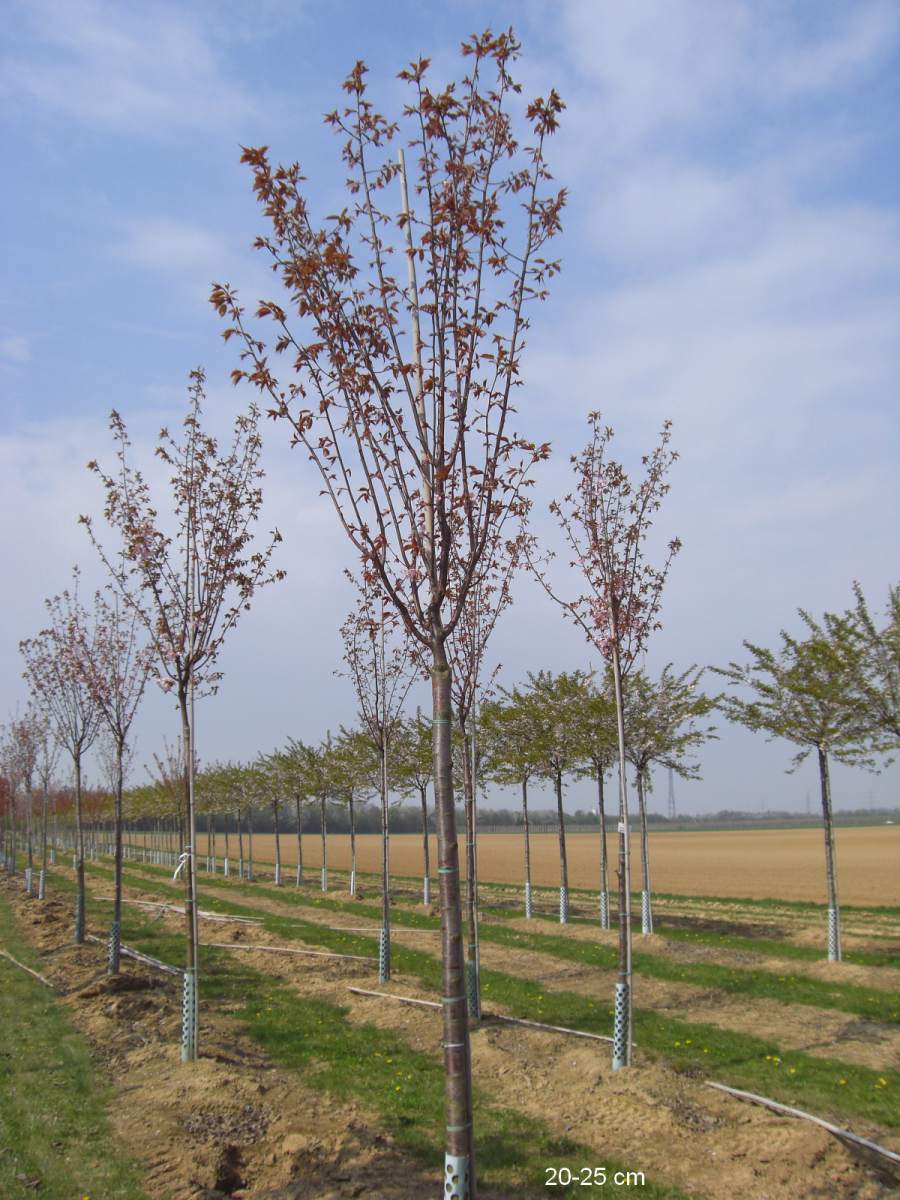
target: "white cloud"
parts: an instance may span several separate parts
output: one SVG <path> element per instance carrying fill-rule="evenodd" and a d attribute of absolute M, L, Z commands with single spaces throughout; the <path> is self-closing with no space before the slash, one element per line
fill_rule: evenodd
<path fill-rule="evenodd" d="M 164 217 L 152 217 L 144 219 L 131 219 L 124 223 L 123 236 L 111 246 L 111 253 L 127 262 L 162 273 L 204 270 L 207 274 L 230 257 L 230 249 L 222 237 L 200 226 Z"/>
<path fill-rule="evenodd" d="M 594 90 L 595 106 L 582 117 L 591 124 L 599 146 L 617 148 L 642 142 L 663 132 L 672 137 L 719 126 L 747 104 L 769 108 L 801 95 L 821 94 L 862 77 L 885 61 L 900 37 L 900 8 L 884 0 L 853 5 L 787 7 L 776 3 L 751 3 L 745 0 L 679 0 L 678 5 L 665 5 L 656 0 L 630 0 L 626 3 L 571 0 L 564 6 L 563 25 L 568 47 L 584 82 Z"/>
<path fill-rule="evenodd" d="M 9 335 L 0 338 L 0 357 L 17 364 L 27 363 L 31 358 L 31 349 L 28 339 L 20 335 Z"/>
<path fill-rule="evenodd" d="M 27 29 L 3 60 L 0 90 L 9 105 L 26 100 L 55 114 L 106 130 L 154 135 L 174 130 L 228 129 L 256 112 L 254 98 L 229 70 L 214 36 L 218 24 L 214 19 L 203 26 L 186 6 L 152 3 L 124 6 L 104 0 L 31 0 L 20 8 Z"/>

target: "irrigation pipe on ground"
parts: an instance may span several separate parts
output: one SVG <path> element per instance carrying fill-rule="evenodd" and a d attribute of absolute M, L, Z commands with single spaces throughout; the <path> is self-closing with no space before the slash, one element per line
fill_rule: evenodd
<path fill-rule="evenodd" d="M 869 1140 L 806 1112 L 764 1097 L 712 1081 L 705 1081 L 707 1085 L 740 1100 L 760 1105 L 776 1113 L 791 1116 L 808 1121 L 822 1128 L 842 1142 L 851 1150 L 861 1150 L 878 1159 L 880 1165 L 888 1163 L 895 1173 L 900 1167 L 900 1155 Z M 522 1019 L 484 1012 L 482 1016 L 508 1023 L 611 1043 L 612 1038 L 577 1030 Z M 440 1009 L 440 1003 L 350 986 L 348 990 L 352 993 L 363 996 L 393 1000 L 403 1004 Z"/>
<path fill-rule="evenodd" d="M 198 910 L 197 918 L 217 922 L 257 925 L 263 922 L 263 918 L 224 915 L 203 910 Z M 122 903 L 141 907 L 159 909 L 164 913 L 169 912 L 179 915 L 184 915 L 184 907 L 164 903 L 130 899 L 123 898 Z M 113 902 L 115 897 L 109 896 L 96 896 L 97 900 Z"/>
<path fill-rule="evenodd" d="M 483 1011 L 482 1016 L 491 1020 L 534 1028 L 546 1031 L 611 1043 L 613 1038 L 588 1032 Z M 353 987 L 347 989 L 356 994 L 372 997 L 385 998 L 412 1005 L 439 1008 L 440 1004 L 436 1002 L 428 1001 Z"/>
<path fill-rule="evenodd" d="M 289 947 L 262 945 L 252 945 L 237 943 L 219 943 L 201 942 L 200 945 L 213 948 L 221 948 L 231 950 L 237 950 L 267 952 L 295 955 L 323 957 L 361 961 L 371 963 L 376 961 L 375 957 L 300 949 Z"/>
<path fill-rule="evenodd" d="M 180 976 L 184 974 L 183 970 L 120 943 L 120 954 L 152 967 L 165 973 Z M 97 944 L 105 945 L 106 941 L 95 935 L 87 934 L 86 939 Z"/>
<path fill-rule="evenodd" d="M 862 1149 L 891 1165 L 895 1173 L 900 1166 L 900 1155 L 869 1140 L 804 1111 L 761 1096 L 712 1081 L 706 1081 L 707 1085 L 731 1096 L 747 1102 L 756 1104 L 782 1115 L 787 1115 L 808 1121 L 824 1129 L 852 1149 Z"/>

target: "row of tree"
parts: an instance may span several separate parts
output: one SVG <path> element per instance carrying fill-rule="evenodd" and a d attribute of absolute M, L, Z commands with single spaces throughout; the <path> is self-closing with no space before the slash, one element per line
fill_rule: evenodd
<path fill-rule="evenodd" d="M 564 106 L 554 89 L 513 115 L 520 89 L 510 73 L 520 49 L 513 34 L 485 32 L 462 45 L 467 71 L 461 83 L 433 87 L 426 58 L 400 72 L 410 98 L 398 122 L 379 115 L 367 95 L 364 64 L 358 62 L 344 84 L 345 104 L 325 118 L 341 139 L 348 204 L 316 224 L 299 165 L 275 166 L 264 147 L 243 150 L 268 227 L 256 244 L 272 261 L 275 293 L 246 312 L 232 286 L 215 283 L 210 298 L 240 352 L 233 378 L 259 390 L 271 415 L 310 459 L 356 558 L 357 605 L 344 627 L 344 668 L 357 694 L 359 746 L 377 761 L 383 843 L 381 972 L 390 974 L 388 798 L 396 733 L 412 678 L 427 674 L 432 684 L 432 719 L 422 725 L 435 807 L 441 916 L 443 1047 L 447 1099 L 444 1192 L 462 1200 L 475 1195 L 469 1022 L 480 1017 L 475 797 L 478 772 L 492 770 L 526 788 L 530 777 L 550 778 L 560 801 L 564 774 L 584 768 L 586 749 L 576 743 L 584 676 L 534 676 L 525 687 L 492 700 L 487 644 L 520 568 L 530 570 L 604 663 L 605 740 L 588 747 L 600 785 L 610 767 L 617 782 L 619 972 L 615 989 L 614 1068 L 631 1063 L 632 966 L 628 767 L 631 760 L 642 814 L 650 761 L 683 769 L 704 731 L 694 671 L 651 682 L 639 671 L 650 636 L 658 628 L 663 586 L 680 541 L 673 539 L 657 565 L 646 555 L 646 538 L 669 487 L 669 423 L 635 483 L 609 453 L 613 431 L 592 413 L 587 446 L 574 459 L 571 491 L 553 503 L 570 572 L 558 571 L 527 529 L 533 472 L 550 447 L 522 436 L 513 425 L 526 331 L 560 264 L 549 255 L 567 195 L 552 184 L 545 151 Z M 48 603 L 47 627 L 22 646 L 34 706 L 71 758 L 74 772 L 78 905 L 76 939 L 85 934 L 81 759 L 104 723 L 116 745 L 116 923 L 121 895 L 122 773 L 134 713 L 149 676 L 174 694 L 180 721 L 186 933 L 183 1057 L 196 1058 L 198 946 L 194 695 L 217 688 L 217 652 L 260 586 L 280 576 L 269 564 L 279 534 L 257 549 L 252 536 L 261 506 L 258 409 L 239 415 L 232 445 L 223 449 L 200 428 L 203 372 L 193 372 L 183 438 L 162 433 L 156 453 L 171 473 L 171 504 L 154 504 L 146 474 L 134 462 L 124 422 L 112 413 L 118 464 L 109 472 L 92 463 L 105 489 L 104 517 L 116 545 L 109 547 L 83 518 L 110 576 L 112 624 L 84 612 L 75 587 Z M 864 636 L 849 617 L 812 631 L 816 663 L 824 640 L 853 679 L 854 717 L 817 733 L 820 759 L 851 752 L 847 728 L 869 737 L 878 676 L 868 658 L 860 665 Z M 795 738 L 794 709 L 779 707 L 780 679 L 797 679 L 784 653 L 767 660 L 755 658 L 749 673 L 732 668 L 734 682 L 758 691 L 757 700 L 734 699 L 731 714 L 757 728 Z M 295 743 L 285 752 L 304 764 L 310 792 L 323 807 L 334 784 L 319 750 Z M 658 702 L 683 713 L 676 733 L 626 734 Z M 464 931 L 453 779 L 462 782 L 467 873 Z M 562 832 L 560 916 L 568 905 Z M 650 894 L 646 835 L 641 838 L 646 896 Z M 533 746 L 522 731 L 530 722 L 539 731 Z M 344 782 L 349 806 L 358 784 Z"/>

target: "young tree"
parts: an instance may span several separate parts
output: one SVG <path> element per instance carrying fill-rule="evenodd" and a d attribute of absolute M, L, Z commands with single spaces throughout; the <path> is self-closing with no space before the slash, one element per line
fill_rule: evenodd
<path fill-rule="evenodd" d="M 422 718 L 418 709 L 415 719 L 404 723 L 397 734 L 394 761 L 401 793 L 413 791 L 417 794 L 421 805 L 423 846 L 423 905 L 429 906 L 431 902 L 429 827 L 427 800 L 428 787 L 433 782 L 433 737 L 431 724 Z"/>
<path fill-rule="evenodd" d="M 581 454 L 572 457 L 575 477 L 575 490 L 550 506 L 560 525 L 572 566 L 580 572 L 586 589 L 574 598 L 562 598 L 549 583 L 545 568 L 535 565 L 535 573 L 547 592 L 612 667 L 617 716 L 619 755 L 619 842 L 618 846 L 619 956 L 614 1013 L 613 1070 L 631 1064 L 633 1018 L 630 839 L 627 798 L 623 709 L 623 684 L 646 643 L 650 632 L 658 628 L 662 589 L 673 557 L 680 547 L 679 539 L 670 540 L 662 568 L 655 568 L 646 560 L 644 544 L 654 517 L 668 491 L 667 472 L 678 455 L 668 449 L 671 422 L 665 421 L 657 448 L 642 459 L 646 477 L 635 488 L 621 464 L 607 457 L 614 430 L 602 424 L 599 412 L 589 413 L 590 439 Z"/>
<path fill-rule="evenodd" d="M 45 721 L 33 704 L 29 703 L 23 715 L 14 717 L 7 726 L 5 751 L 9 765 L 8 770 L 10 778 L 15 781 L 12 790 L 13 798 L 20 784 L 24 792 L 25 840 L 26 859 L 25 876 L 25 893 L 31 897 L 33 890 L 34 854 L 34 780 L 43 737 Z"/>
<path fill-rule="evenodd" d="M 507 522 L 493 527 L 484 548 L 477 574 L 472 581 L 458 621 L 447 640 L 447 655 L 450 666 L 451 703 L 455 713 L 460 744 L 460 761 L 463 784 L 466 839 L 467 994 L 470 1020 L 477 1023 L 481 1016 L 480 961 L 478 926 L 476 784 L 477 774 L 477 708 L 491 692 L 499 666 L 485 679 L 484 670 L 488 643 L 501 613 L 512 603 L 512 580 L 532 539 L 525 528 L 531 502 L 523 495 L 513 504 Z M 457 571 L 452 570 L 449 594 L 451 603 L 458 587 Z"/>
<path fill-rule="evenodd" d="M 77 568 L 73 572 L 73 586 L 45 602 L 49 619 L 47 626 L 34 638 L 19 643 L 25 663 L 24 676 L 28 682 L 35 700 L 50 722 L 56 740 L 71 756 L 74 774 L 75 832 L 75 867 L 77 886 L 74 941 L 78 944 L 84 943 L 86 916 L 84 860 L 84 834 L 82 816 L 83 785 L 82 774 L 83 757 L 99 733 L 102 715 L 89 679 L 96 625 L 92 624 L 78 596 L 79 574 Z"/>
<path fill-rule="evenodd" d="M 788 771 L 796 770 L 814 751 L 818 762 L 823 822 L 828 903 L 828 960 L 840 961 L 842 956 L 829 763 L 829 757 L 845 763 L 875 769 L 870 756 L 871 727 L 866 704 L 855 694 L 848 674 L 846 646 L 801 609 L 799 613 L 810 634 L 802 641 L 781 630 L 781 648 L 776 652 L 744 640 L 744 646 L 752 658 L 744 667 L 733 662 L 726 668 L 712 668 L 735 685 L 750 692 L 750 700 L 729 694 L 718 702 L 728 718 L 754 730 L 791 741 L 799 748 Z"/>
<path fill-rule="evenodd" d="M 848 678 L 868 723 L 873 747 L 879 753 L 900 747 L 900 585 L 890 586 L 884 625 L 880 628 L 873 617 L 859 583 L 855 581 L 853 588 L 856 601 L 855 607 L 841 615 L 825 614 L 824 623 L 832 644 L 842 652 Z"/>
<path fill-rule="evenodd" d="M 242 345 L 243 367 L 235 372 L 269 394 L 273 415 L 286 420 L 316 466 L 348 537 L 430 659 L 435 727 L 435 776 L 444 954 L 444 1053 L 447 1088 L 446 1172 L 452 1194 L 467 1198 L 474 1187 L 470 1056 L 465 1004 L 458 857 L 452 785 L 450 671 L 445 645 L 463 610 L 492 529 L 503 523 L 547 449 L 524 440 L 510 427 L 513 390 L 519 383 L 529 308 L 542 299 L 558 264 L 545 257 L 545 246 L 559 230 L 565 192 L 548 192 L 545 147 L 563 106 L 555 91 L 526 107 L 532 144 L 520 146 L 508 105 L 521 90 L 509 73 L 520 47 L 512 34 L 485 33 L 462 45 L 470 69 L 461 84 L 432 89 L 425 58 L 400 73 L 412 92 L 403 116 L 416 169 L 410 204 L 403 150 L 390 157 L 400 126 L 377 113 L 366 93 L 364 63 L 357 63 L 344 85 L 349 102 L 325 118 L 342 137 L 351 203 L 320 228 L 314 224 L 299 165 L 272 168 L 264 148 L 243 151 L 272 229 L 257 241 L 281 274 L 299 323 L 276 301 L 262 301 L 255 313 L 276 323 L 275 353 L 291 356 L 286 377 L 278 379 L 261 337 L 249 327 L 234 290 L 216 284 L 210 298 Z M 454 559 L 458 586 L 452 600 L 448 588 Z"/>
<path fill-rule="evenodd" d="M 605 803 L 605 776 L 618 762 L 618 753 L 615 695 L 611 675 L 607 670 L 603 687 L 599 688 L 592 686 L 589 690 L 586 707 L 585 756 L 597 785 L 600 835 L 600 913 L 601 929 L 610 929 L 609 886 L 609 871 Z"/>
<path fill-rule="evenodd" d="M 145 689 L 150 663 L 148 652 L 140 643 L 141 623 L 135 608 L 124 606 L 116 594 L 110 604 L 98 591 L 95 596 L 95 634 L 88 651 L 88 681 L 105 726 L 113 756 L 112 782 L 114 794 L 115 859 L 113 916 L 108 949 L 108 972 L 113 975 L 119 973 L 122 896 L 122 841 L 123 789 L 128 740 L 132 724 Z"/>
<path fill-rule="evenodd" d="M 303 794 L 317 801 L 319 805 L 321 848 L 322 846 L 321 889 L 324 894 L 328 891 L 327 822 L 327 804 L 332 794 L 332 785 L 329 776 L 329 752 L 331 748 L 331 737 L 329 732 L 323 742 L 316 746 L 293 739 L 288 740 L 287 751 L 297 765 L 297 788 L 302 789 Z"/>
<path fill-rule="evenodd" d="M 492 700 L 483 705 L 480 713 L 479 732 L 486 751 L 486 771 L 489 778 L 501 785 L 519 785 L 521 790 L 524 848 L 524 895 L 525 915 L 529 920 L 533 917 L 528 786 L 531 779 L 540 775 L 544 764 L 532 736 L 533 732 L 527 702 L 510 697 L 507 702 Z"/>
<path fill-rule="evenodd" d="M 260 515 L 262 502 L 258 408 L 252 406 L 235 419 L 231 445 L 221 453 L 217 440 L 200 427 L 205 378 L 200 369 L 191 371 L 187 412 L 180 441 L 163 428 L 155 453 L 171 471 L 169 507 L 176 531 L 171 535 L 161 522 L 146 477 L 131 461 L 131 445 L 123 418 L 114 410 L 109 421 L 116 447 L 117 467 L 109 475 L 95 462 L 88 464 L 102 482 L 105 493 L 104 518 L 121 542 L 119 552 L 108 554 L 87 516 L 81 518 L 121 597 L 145 628 L 155 662 L 155 677 L 164 689 L 175 693 L 180 714 L 187 835 L 183 845 L 187 949 L 182 1056 L 185 1061 L 197 1058 L 198 946 L 196 852 L 196 820 L 193 781 L 195 754 L 193 720 L 194 692 L 212 693 L 221 677 L 214 666 L 223 642 L 260 587 L 284 575 L 270 568 L 271 555 L 281 536 L 276 531 L 263 549 L 254 548 L 253 531 Z"/>
<path fill-rule="evenodd" d="M 38 717 L 39 723 L 39 736 L 36 765 L 36 771 L 41 789 L 41 865 L 38 890 L 38 900 L 44 900 L 46 893 L 46 877 L 48 861 L 48 844 L 50 796 L 52 779 L 59 759 L 60 748 L 46 716 L 42 715 Z M 55 839 L 54 837 L 53 859 L 55 862 Z M 54 808 L 57 803 L 54 797 Z"/>
<path fill-rule="evenodd" d="M 292 742 L 285 748 L 276 754 L 277 769 L 284 792 L 294 799 L 297 846 L 297 860 L 295 884 L 298 889 L 304 882 L 303 836 L 303 814 L 304 804 L 311 794 L 308 790 L 305 750 L 301 743 Z"/>
<path fill-rule="evenodd" d="M 379 786 L 382 832 L 382 925 L 379 942 L 379 981 L 386 982 L 391 976 L 389 820 L 389 753 L 396 733 L 401 725 L 403 708 L 417 672 L 410 644 L 395 609 L 390 607 L 376 577 L 364 570 L 355 607 L 341 627 L 346 672 L 354 688 L 361 726 L 379 760 Z"/>
<path fill-rule="evenodd" d="M 712 726 L 700 727 L 695 722 L 711 713 L 717 701 L 696 691 L 704 669 L 692 666 L 677 676 L 671 664 L 667 664 L 656 683 L 643 670 L 632 673 L 626 693 L 624 720 L 627 758 L 634 768 L 639 807 L 642 877 L 642 934 L 647 935 L 653 932 L 646 798 L 649 782 L 649 767 L 654 763 L 671 768 L 684 778 L 699 778 L 698 764 L 685 761 L 685 755 L 715 734 Z"/>
<path fill-rule="evenodd" d="M 565 819 L 563 804 L 563 776 L 579 767 L 585 756 L 586 712 L 590 675 L 580 671 L 570 673 L 562 672 L 555 676 L 546 670 L 527 674 L 528 690 L 513 689 L 512 693 L 504 692 L 507 700 L 520 709 L 526 717 L 532 738 L 533 752 L 541 764 L 540 774 L 552 782 L 557 803 L 560 870 L 559 919 L 562 924 L 568 923 L 569 909 L 568 870 Z"/>

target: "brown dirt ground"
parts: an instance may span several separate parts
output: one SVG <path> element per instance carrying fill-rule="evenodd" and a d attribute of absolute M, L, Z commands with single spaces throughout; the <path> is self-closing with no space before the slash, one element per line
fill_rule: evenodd
<path fill-rule="evenodd" d="M 851 1157 L 823 1131 L 778 1117 L 711 1091 L 701 1080 L 660 1065 L 639 1066 L 613 1077 L 607 1047 L 493 1022 L 473 1035 L 473 1067 L 477 1086 L 495 1103 L 523 1111 L 595 1150 L 597 1164 L 608 1154 L 630 1169 L 638 1169 L 708 1200 L 839 1200 L 874 1200 L 892 1195 L 890 1187 Z M 312 970 L 308 963 L 252 951 L 241 953 L 256 967 L 290 983 L 297 990 L 349 1008 L 348 1019 L 391 1029 L 420 1051 L 439 1054 L 441 1018 L 433 1012 L 351 994 L 349 985 L 378 988 L 364 964 L 328 962 Z M 414 979 L 396 975 L 386 990 L 399 994 L 429 999 Z M 268 936 L 261 933 L 258 944 L 268 944 Z"/>
<path fill-rule="evenodd" d="M 881 1070 L 900 1063 L 900 1029 L 831 1009 L 784 1003 L 762 998 L 749 999 L 696 985 L 638 976 L 635 982 L 636 1004 L 665 1013 L 682 1015 L 729 1030 L 770 1038 L 780 1047 Z M 482 966 L 540 980 L 549 990 L 570 991 L 594 998 L 599 994 L 612 994 L 615 972 L 556 958 L 529 950 L 520 950 L 488 942 L 481 942 Z M 371 919 L 304 907 L 302 919 L 334 928 L 366 927 L 374 935 L 378 927 Z M 299 915 L 296 907 L 262 896 L 241 895 L 241 904 L 289 917 Z M 438 953 L 438 934 L 394 929 L 401 943 Z M 600 936 L 613 944 L 615 935 L 572 925 L 565 927 L 568 935 L 586 940 Z M 635 939 L 635 944 L 654 952 L 667 952 L 672 945 L 657 935 Z M 504 923 L 527 932 L 534 931 L 535 924 L 522 919 Z M 844 964 L 821 964 L 833 968 L 831 978 L 840 973 Z M 857 968 L 867 976 L 876 974 L 881 968 Z M 223 941 L 218 935 L 201 934 L 204 940 Z M 776 968 L 784 972 L 783 959 Z"/>
<path fill-rule="evenodd" d="M 658 891 L 673 894 L 825 901 L 824 859 L 821 832 L 815 829 L 681 832 L 651 832 L 650 843 L 653 887 Z M 900 826 L 840 827 L 835 832 L 840 891 L 843 903 L 859 905 L 900 905 Z M 481 835 L 478 847 L 479 879 L 517 884 L 522 878 L 522 838 L 519 833 Z M 570 887 L 592 888 L 598 885 L 599 836 L 575 833 L 567 838 Z M 555 834 L 537 834 L 532 836 L 532 876 L 535 885 L 555 885 L 559 879 L 558 841 Z M 398 834 L 391 836 L 391 870 L 400 875 L 417 875 L 422 869 L 422 836 Z M 380 836 L 360 835 L 357 839 L 358 870 L 380 871 Z M 349 836 L 331 835 L 328 841 L 329 865 L 341 870 L 349 869 Z M 254 835 L 254 857 L 261 863 L 274 861 L 274 835 Z M 320 843 L 317 836 L 304 836 L 304 863 L 312 870 L 320 865 Z M 284 870 L 296 864 L 296 837 L 286 833 L 281 840 Z M 615 846 L 609 837 L 610 862 L 615 862 Z M 219 857 L 224 852 L 221 834 L 216 840 Z M 436 862 L 436 841 L 432 837 L 432 862 Z M 231 852 L 236 852 L 236 837 L 231 837 Z M 200 838 L 201 853 L 205 853 L 205 838 Z"/>
<path fill-rule="evenodd" d="M 172 1188 L 173 1200 L 206 1200 L 225 1195 L 271 1200 L 366 1195 L 402 1200 L 428 1194 L 434 1183 L 377 1134 L 358 1105 L 338 1105 L 303 1087 L 299 1076 L 272 1068 L 223 1012 L 204 1013 L 204 1057 L 196 1073 L 177 1062 L 178 989 L 165 979 L 162 985 L 114 996 L 69 997 L 75 1016 L 116 1075 L 128 1079 L 119 1092 L 114 1128 L 146 1166 L 151 1196 Z M 895 1192 L 824 1132 L 715 1093 L 696 1078 L 657 1063 L 611 1075 L 607 1046 L 488 1022 L 472 1039 L 476 1083 L 494 1102 L 534 1116 L 595 1150 L 597 1164 L 607 1156 L 708 1200 L 851 1200 L 884 1200 Z M 349 1007 L 349 1019 L 393 1028 L 419 1049 L 439 1054 L 439 1019 L 429 1011 L 350 995 L 347 984 L 379 988 L 368 964 L 294 958 L 242 950 L 241 957 L 303 992 Z M 684 985 L 641 980 L 640 1004 L 651 1004 L 649 985 L 661 984 L 654 1002 L 683 1011 L 690 990 L 690 1015 L 714 1023 L 713 1008 L 728 1027 L 760 1032 L 758 1001 L 747 1004 Z M 42 907 L 59 915 L 28 926 L 53 954 L 45 962 L 67 980 L 78 963 L 86 981 L 103 974 L 102 948 L 68 948 L 69 908 L 51 899 Z M 596 994 L 602 971 L 485 943 L 485 964 L 519 972 L 541 966 L 547 985 Z M 772 1036 L 782 1045 L 814 1041 L 823 1028 L 810 1029 L 810 1008 L 775 1005 L 765 1019 L 779 1026 Z M 203 940 L 272 943 L 271 935 L 239 924 L 216 924 L 203 929 Z M 303 909 L 303 918 L 337 926 L 374 925 L 368 919 Z M 416 980 L 397 976 L 384 990 L 427 998 Z M 263 897 L 241 896 L 241 904 L 297 915 L 296 910 Z M 857 1129 L 894 1149 L 898 1140 L 876 1129 Z M 434 946 L 436 938 L 408 936 L 408 942 L 424 948 Z M 848 1023 L 855 1019 L 823 1010 L 826 1020 Z M 197 1118 L 187 1129 L 180 1117 L 187 1106 Z M 874 1044 L 865 1032 L 859 1039 L 860 1055 Z M 129 885 L 130 898 L 158 899 Z M 32 913 L 37 904 L 18 899 L 20 912 Z M 180 930 L 181 919 L 170 913 L 161 919 Z M 833 1057 L 849 1057 L 844 1039 Z"/>
<path fill-rule="evenodd" d="M 71 945 L 71 906 L 51 897 L 41 904 L 25 899 L 20 890 L 4 882 L 4 895 L 13 902 L 21 925 L 42 956 L 41 971 L 57 986 L 77 1028 L 89 1038 L 96 1060 L 115 1090 L 110 1116 L 113 1132 L 143 1169 L 142 1182 L 151 1200 L 164 1196 L 177 1200 L 218 1200 L 227 1196 L 271 1200 L 336 1200 L 347 1197 L 383 1197 L 387 1200 L 418 1200 L 434 1187 L 434 1180 L 379 1131 L 376 1116 L 358 1104 L 342 1104 L 304 1086 L 298 1075 L 272 1067 L 224 1011 L 206 1007 L 202 1019 L 202 1057 L 198 1063 L 184 1066 L 179 1059 L 180 982 L 128 961 L 118 983 L 105 977 L 105 949 L 97 944 Z"/>

